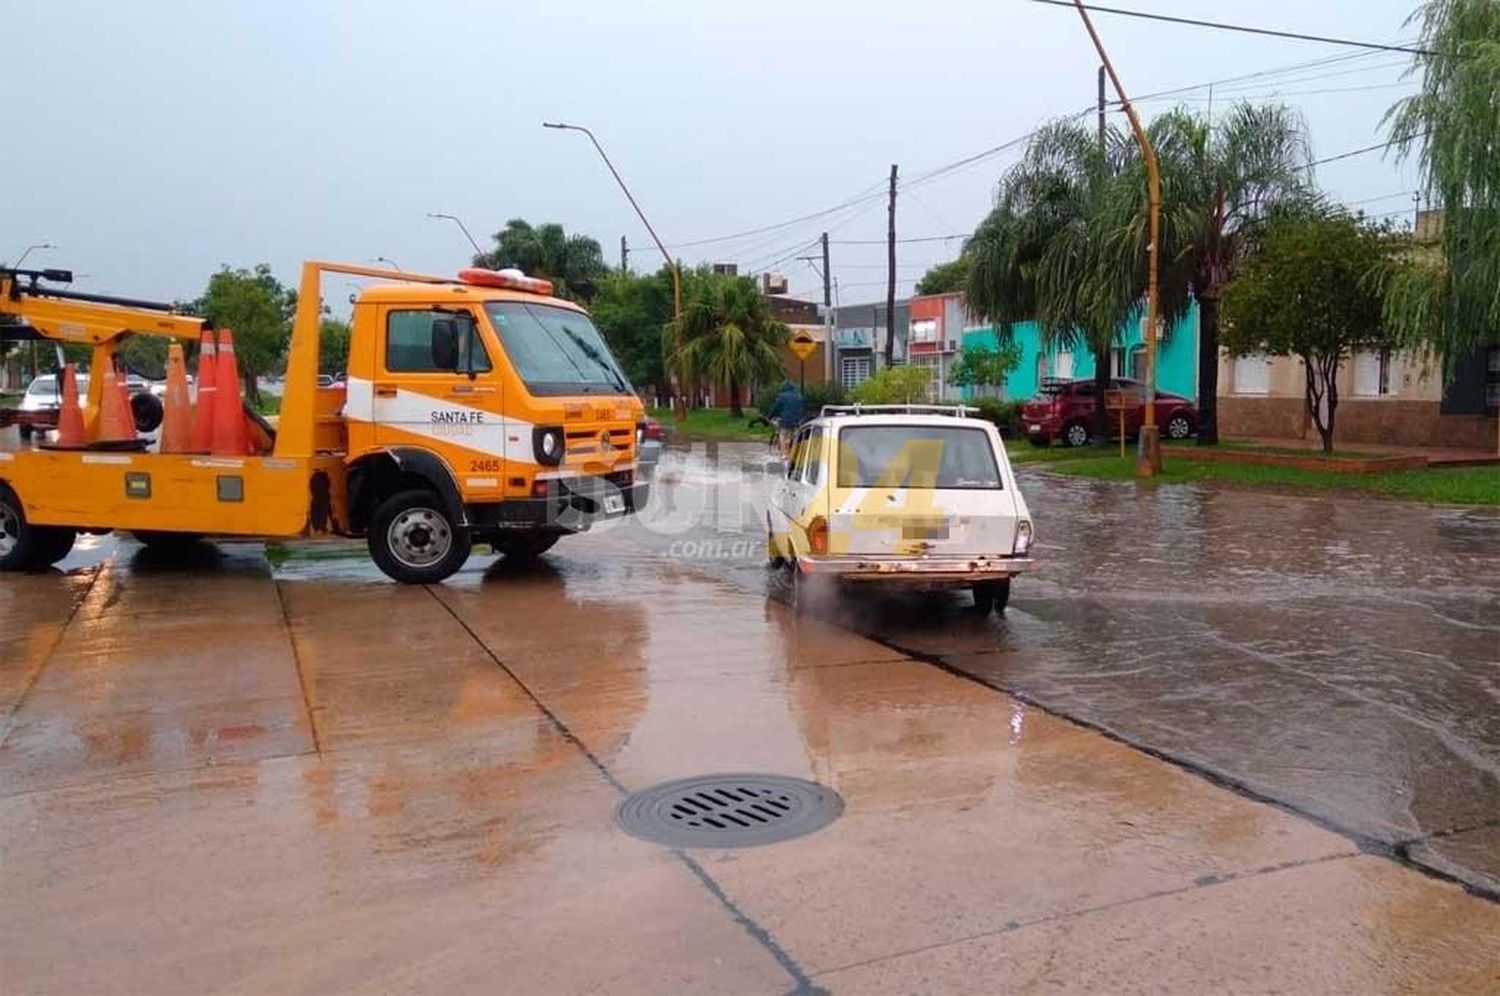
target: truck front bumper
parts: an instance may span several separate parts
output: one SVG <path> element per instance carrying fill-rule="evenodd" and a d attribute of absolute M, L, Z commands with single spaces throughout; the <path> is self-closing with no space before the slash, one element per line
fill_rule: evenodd
<path fill-rule="evenodd" d="M 956 584 L 1000 580 L 1035 569 L 1036 562 L 1028 557 L 977 556 L 973 557 L 915 557 L 873 556 L 798 556 L 797 565 L 800 572 L 807 575 L 853 581 L 905 582 L 928 585 Z"/>

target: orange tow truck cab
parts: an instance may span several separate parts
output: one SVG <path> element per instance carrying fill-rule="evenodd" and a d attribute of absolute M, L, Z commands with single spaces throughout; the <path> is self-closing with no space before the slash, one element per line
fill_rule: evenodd
<path fill-rule="evenodd" d="M 478 541 L 511 558 L 529 558 L 604 518 L 631 514 L 646 498 L 634 475 L 645 410 L 584 309 L 552 294 L 552 284 L 509 270 L 465 269 L 452 279 L 339 263 L 304 264 L 278 423 L 257 433 L 259 450 L 249 454 L 121 452 L 118 445 L 40 446 L 0 451 L 0 570 L 32 567 L 62 559 L 78 531 L 128 530 L 150 545 L 167 546 L 207 535 L 257 537 L 363 536 L 378 567 L 397 581 L 430 584 L 458 570 Z M 204 323 L 164 306 L 48 288 L 61 271 L 0 271 L 0 313 L 14 316 L 0 334 L 93 345 L 92 368 L 108 368 L 121 341 L 130 334 L 156 334 L 194 342 Z M 321 276 L 330 272 L 388 280 L 366 287 L 354 303 L 346 384 L 332 387 L 318 385 Z M 90 380 L 86 422 L 100 402 L 96 376 Z"/>

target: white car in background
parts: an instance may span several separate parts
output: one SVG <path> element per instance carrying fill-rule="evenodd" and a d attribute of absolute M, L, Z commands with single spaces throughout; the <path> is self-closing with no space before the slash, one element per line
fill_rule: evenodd
<path fill-rule="evenodd" d="M 61 406 L 61 389 L 57 375 L 45 374 L 33 378 L 17 407 L 18 412 L 39 412 L 58 411 Z M 81 373 L 76 376 L 79 395 L 78 402 L 80 408 L 85 406 L 89 382 L 88 374 Z M 31 438 L 34 431 L 31 425 L 23 424 L 18 427 L 19 435 L 23 440 Z"/>
<path fill-rule="evenodd" d="M 1003 610 L 1009 598 L 1011 578 L 1036 566 L 1030 556 L 1033 528 L 1027 504 L 1017 485 L 1002 439 L 995 425 L 960 406 L 884 405 L 876 406 L 830 406 L 795 432 L 784 476 L 772 485 L 767 516 L 771 565 L 787 570 L 794 604 L 802 605 L 804 588 L 816 580 L 894 584 L 928 588 L 971 588 L 977 611 Z"/>

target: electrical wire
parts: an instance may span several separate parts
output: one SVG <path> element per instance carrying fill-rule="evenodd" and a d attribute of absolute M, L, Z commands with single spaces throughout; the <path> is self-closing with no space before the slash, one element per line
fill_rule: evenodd
<path fill-rule="evenodd" d="M 1373 50 L 1402 52 L 1415 55 L 1434 56 L 1440 54 L 1431 50 L 1399 45 L 1392 45 L 1273 29 L 1209 21 L 1170 15 L 1090 4 L 1082 4 L 1085 10 L 1190 26 L 1315 42 Z M 1080 6 L 1071 0 L 1032 0 L 1036 3 L 1069 8 Z"/>

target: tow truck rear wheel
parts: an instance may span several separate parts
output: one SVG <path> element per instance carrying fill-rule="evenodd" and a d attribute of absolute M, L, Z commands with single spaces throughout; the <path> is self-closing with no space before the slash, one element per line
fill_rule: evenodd
<path fill-rule="evenodd" d="M 424 584 L 441 582 L 458 570 L 469 556 L 472 544 L 469 529 L 454 522 L 439 494 L 430 490 L 415 489 L 398 493 L 387 499 L 377 508 L 369 526 L 368 545 L 372 559 L 385 574 L 401 583 Z"/>
<path fill-rule="evenodd" d="M 73 530 L 61 527 L 36 526 L 27 522 L 22 504 L 13 490 L 0 483 L 0 570 L 11 571 L 43 568 L 62 560 L 71 550 L 77 533 Z"/>
<path fill-rule="evenodd" d="M 974 608 L 977 613 L 982 615 L 995 611 L 1004 611 L 1008 602 L 1011 584 L 1010 578 L 999 581 L 976 583 L 973 587 Z"/>

